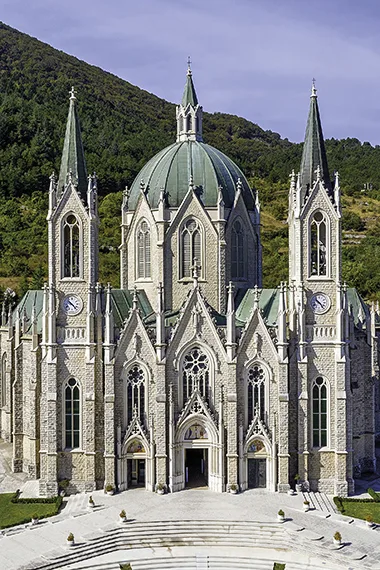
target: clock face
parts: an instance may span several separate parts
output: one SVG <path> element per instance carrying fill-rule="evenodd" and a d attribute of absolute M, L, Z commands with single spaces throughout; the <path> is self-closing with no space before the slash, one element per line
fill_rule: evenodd
<path fill-rule="evenodd" d="M 328 311 L 330 307 L 331 303 L 330 299 L 326 294 L 322 293 L 316 293 L 311 297 L 310 304 L 311 307 L 316 314 L 322 314 Z"/>
<path fill-rule="evenodd" d="M 71 316 L 76 315 L 81 311 L 83 307 L 83 303 L 81 299 L 81 298 L 76 295 L 72 294 L 68 294 L 63 300 L 63 308 L 66 314 Z"/>

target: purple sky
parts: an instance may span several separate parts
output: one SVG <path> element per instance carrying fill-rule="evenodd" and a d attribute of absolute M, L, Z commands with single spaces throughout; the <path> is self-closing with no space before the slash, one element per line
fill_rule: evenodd
<path fill-rule="evenodd" d="M 66 0 L 1 0 L 0 18 L 5 23 L 79 58 L 113 73 L 172 102 L 180 101 L 185 77 L 187 55 L 191 55 L 194 78 L 199 100 L 206 111 L 219 111 L 243 116 L 294 141 L 303 140 L 312 77 L 316 78 L 325 137 L 354 137 L 380 145 L 380 3 L 376 0 L 320 0 L 316 2 L 301 0 Z"/>

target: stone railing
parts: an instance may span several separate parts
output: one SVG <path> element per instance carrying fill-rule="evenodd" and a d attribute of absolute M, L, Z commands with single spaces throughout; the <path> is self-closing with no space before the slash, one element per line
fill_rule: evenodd
<path fill-rule="evenodd" d="M 335 325 L 310 325 L 306 327 L 307 336 L 307 340 L 312 341 L 334 341 L 336 334 L 336 329 Z"/>
<path fill-rule="evenodd" d="M 81 344 L 85 342 L 85 336 L 86 331 L 85 327 L 58 327 L 57 336 L 57 343 L 61 344 L 64 343 L 79 343 Z"/>

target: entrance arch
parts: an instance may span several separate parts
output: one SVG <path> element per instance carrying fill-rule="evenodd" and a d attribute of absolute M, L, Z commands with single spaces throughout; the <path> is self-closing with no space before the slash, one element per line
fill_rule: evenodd
<path fill-rule="evenodd" d="M 272 445 L 261 435 L 252 435 L 246 444 L 244 452 L 245 466 L 245 471 L 244 475 L 245 481 L 243 485 L 245 489 L 264 488 L 273 491 L 275 490 L 275 475 L 274 471 L 275 465 L 274 458 L 272 452 Z"/>
<path fill-rule="evenodd" d="M 147 441 L 138 435 L 132 435 L 123 443 L 120 462 L 119 485 L 119 489 L 124 490 L 133 487 L 143 487 L 150 490 L 152 484 L 151 480 L 150 457 L 150 447 Z"/>
<path fill-rule="evenodd" d="M 174 454 L 174 465 L 172 486 L 174 491 L 180 490 L 186 487 L 204 486 L 208 486 L 210 490 L 222 492 L 223 483 L 223 463 L 221 449 L 219 442 L 218 432 L 215 424 L 203 415 L 199 414 L 192 414 L 185 419 L 177 428 L 175 435 Z"/>

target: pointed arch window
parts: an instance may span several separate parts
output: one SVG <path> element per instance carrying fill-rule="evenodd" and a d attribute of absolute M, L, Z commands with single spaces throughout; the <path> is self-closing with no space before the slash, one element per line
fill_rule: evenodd
<path fill-rule="evenodd" d="M 186 118 L 186 129 L 187 131 L 191 131 L 192 125 L 192 118 L 191 114 L 188 114 Z"/>
<path fill-rule="evenodd" d="M 231 242 L 231 274 L 233 279 L 246 279 L 246 252 L 244 234 L 244 227 L 241 220 L 236 220 L 233 225 L 232 229 Z"/>
<path fill-rule="evenodd" d="M 150 227 L 147 221 L 143 220 L 139 225 L 137 229 L 137 278 L 144 279 L 151 278 L 151 236 Z"/>
<path fill-rule="evenodd" d="M 80 433 L 81 415 L 80 386 L 77 380 L 71 377 L 67 382 L 64 389 L 65 422 L 65 426 L 64 430 L 65 436 L 65 448 L 69 449 L 80 448 Z"/>
<path fill-rule="evenodd" d="M 265 422 L 266 400 L 265 394 L 266 388 L 266 375 L 264 370 L 260 365 L 256 364 L 249 368 L 247 376 L 247 401 L 248 407 L 247 414 L 248 424 L 250 424 L 254 418 L 257 410 L 261 420 Z"/>
<path fill-rule="evenodd" d="M 312 425 L 313 423 L 312 433 L 313 447 L 323 447 L 327 446 L 328 438 L 328 389 L 326 380 L 321 377 L 319 377 L 314 380 L 312 388 Z"/>
<path fill-rule="evenodd" d="M 6 354 L 4 354 L 1 361 L 1 402 L 0 402 L 2 407 L 6 405 L 7 401 L 6 394 L 6 379 L 7 359 Z"/>
<path fill-rule="evenodd" d="M 127 412 L 126 425 L 128 425 L 132 419 L 135 412 L 137 416 L 140 421 L 141 425 L 144 425 L 145 417 L 145 374 L 143 369 L 139 365 L 134 365 L 129 370 L 127 374 Z"/>
<path fill-rule="evenodd" d="M 327 222 L 324 213 L 317 211 L 312 218 L 310 232 L 310 276 L 327 276 Z"/>
<path fill-rule="evenodd" d="M 80 277 L 80 229 L 78 220 L 74 214 L 69 214 L 66 218 L 63 225 L 63 277 Z"/>
<path fill-rule="evenodd" d="M 182 228 L 181 235 L 181 267 L 180 278 L 191 278 L 194 264 L 197 263 L 201 273 L 203 271 L 202 254 L 202 233 L 200 223 L 195 219 L 192 218 L 187 220 Z"/>
<path fill-rule="evenodd" d="M 201 396 L 207 400 L 209 400 L 210 394 L 210 364 L 208 356 L 198 347 L 195 347 L 186 354 L 183 360 L 182 369 L 182 388 L 183 402 L 187 401 L 195 390 L 198 390 Z"/>

